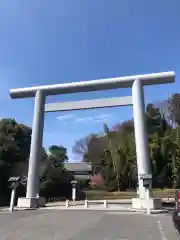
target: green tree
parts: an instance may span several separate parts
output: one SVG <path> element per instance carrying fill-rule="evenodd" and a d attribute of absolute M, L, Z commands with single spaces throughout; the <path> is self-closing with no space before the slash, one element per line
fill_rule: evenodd
<path fill-rule="evenodd" d="M 179 126 L 180 126 L 180 94 L 178 93 L 176 93 L 172 95 L 168 100 L 168 105 L 169 117 L 173 124 Z"/>
<path fill-rule="evenodd" d="M 49 147 L 50 157 L 53 157 L 57 159 L 60 163 L 64 163 L 64 162 L 68 161 L 67 149 L 65 148 L 66 147 L 53 145 Z"/>
<path fill-rule="evenodd" d="M 134 133 L 134 127 L 133 120 L 129 120 L 119 124 L 117 124 L 110 130 L 107 125 L 104 125 L 104 136 L 99 136 L 93 133 L 89 143 L 86 142 L 86 151 L 82 152 L 85 156 L 82 161 L 91 161 L 96 172 L 101 172 L 106 182 L 106 187 L 113 185 L 112 189 L 118 188 L 122 189 L 135 186 L 137 179 L 137 172 L 136 151 Z M 168 120 L 168 115 L 166 109 L 164 111 L 153 104 L 148 104 L 146 108 L 145 117 L 147 128 L 150 160 L 153 176 L 153 186 L 159 186 L 163 187 L 168 186 L 177 186 L 180 182 L 180 136 L 178 126 L 173 127 Z M 176 120 L 176 124 L 178 117 L 178 104 L 172 102 L 170 103 L 175 105 L 176 111 L 171 111 L 171 118 Z"/>
<path fill-rule="evenodd" d="M 18 124 L 15 120 L 11 119 L 2 119 L 0 122 L 0 158 L 12 164 L 13 162 L 22 161 L 27 161 L 29 156 L 30 149 L 31 135 L 31 128 L 21 124 Z"/>
<path fill-rule="evenodd" d="M 68 159 L 67 153 L 67 149 L 65 148 L 66 147 L 53 145 L 49 147 L 49 153 L 47 161 L 44 162 L 41 169 L 41 174 L 40 178 L 41 186 L 41 194 L 47 198 L 50 197 L 62 196 L 66 196 L 67 197 L 71 189 L 71 186 L 72 174 L 64 169 L 64 164 Z"/>
<path fill-rule="evenodd" d="M 104 124 L 104 131 L 107 137 L 109 150 L 113 168 L 114 172 L 114 174 L 116 175 L 117 185 L 119 190 L 120 188 L 120 176 L 119 172 L 121 168 L 121 162 L 120 164 L 121 159 L 119 158 L 117 146 L 115 145 L 117 142 L 115 138 L 116 132 L 114 132 L 110 131 L 107 125 L 108 124 Z"/>
<path fill-rule="evenodd" d="M 8 178 L 13 175 L 17 175 L 22 176 L 27 171 L 28 165 L 28 161 L 30 148 L 31 134 L 31 128 L 28 127 L 22 124 L 17 123 L 14 119 L 3 119 L 1 120 L 0 121 L 0 204 L 2 205 L 6 204 L 9 200 L 10 195 L 10 191 L 8 182 Z"/>

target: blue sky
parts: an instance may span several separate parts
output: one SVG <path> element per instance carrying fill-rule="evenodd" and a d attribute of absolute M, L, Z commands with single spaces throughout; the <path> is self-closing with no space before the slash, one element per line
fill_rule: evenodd
<path fill-rule="evenodd" d="M 157 102 L 168 98 L 171 93 L 180 91 L 179 85 L 180 65 L 180 30 L 179 26 L 180 18 L 179 10 L 180 6 L 180 0 L 154 0 L 148 1 L 140 0 L 40 0 L 0 0 L 0 117 L 12 117 L 24 124 L 31 125 L 33 114 L 33 99 L 10 100 L 9 89 L 13 88 L 87 80 L 98 79 L 137 74 L 175 70 L 176 74 L 176 83 L 167 85 L 145 87 L 145 102 Z M 103 132 L 102 125 L 104 121 L 110 126 L 128 119 L 132 118 L 132 110 L 130 107 L 107 109 L 97 110 L 47 114 L 45 122 L 44 144 L 45 148 L 52 144 L 62 144 L 68 148 L 70 161 L 78 160 L 78 156 L 74 156 L 71 150 L 75 141 L 93 132 Z M 110 97 L 116 96 L 131 95 L 131 89 L 118 89 L 118 90 L 47 97 L 47 102 L 54 102 L 60 100 L 74 100 Z"/>

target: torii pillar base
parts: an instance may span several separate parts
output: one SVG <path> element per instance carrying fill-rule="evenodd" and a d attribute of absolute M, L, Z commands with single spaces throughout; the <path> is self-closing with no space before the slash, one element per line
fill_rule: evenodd
<path fill-rule="evenodd" d="M 154 210 L 158 210 L 162 209 L 162 200 L 158 198 L 151 198 L 147 200 L 143 198 L 132 198 L 132 208 L 135 209 L 146 209 L 148 208 Z"/>
<path fill-rule="evenodd" d="M 23 197 L 25 198 L 18 198 L 18 200 L 17 207 L 20 208 L 25 208 L 29 209 L 34 208 L 45 207 L 45 199 L 44 197 L 34 198 L 27 198 Z"/>

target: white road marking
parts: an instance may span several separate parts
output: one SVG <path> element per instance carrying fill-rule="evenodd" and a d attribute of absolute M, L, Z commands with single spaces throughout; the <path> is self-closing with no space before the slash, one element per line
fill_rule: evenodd
<path fill-rule="evenodd" d="M 168 240 L 166 237 L 161 223 L 159 219 L 157 222 L 159 231 L 160 231 L 161 239 L 164 240 Z"/>
<path fill-rule="evenodd" d="M 114 239 L 117 240 L 130 240 L 126 238 L 116 238 L 118 239 Z M 106 240 L 110 240 L 108 239 L 103 239 Z"/>

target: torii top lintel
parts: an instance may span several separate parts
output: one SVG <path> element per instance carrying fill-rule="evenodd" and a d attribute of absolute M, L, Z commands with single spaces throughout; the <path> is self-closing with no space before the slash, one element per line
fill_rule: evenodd
<path fill-rule="evenodd" d="M 25 88 L 12 89 L 10 90 L 10 94 L 11 98 L 25 98 L 34 97 L 36 93 L 39 89 L 43 91 L 45 95 L 53 95 L 64 94 L 80 92 L 87 92 L 91 91 L 104 90 L 121 88 L 125 88 L 132 87 L 133 82 L 137 79 L 141 80 L 144 86 L 145 85 L 151 85 L 162 84 L 173 83 L 175 80 L 175 72 L 171 71 L 167 72 L 155 73 L 150 74 L 146 74 L 130 76 L 112 78 L 96 80 L 84 81 L 68 83 L 57 84 L 51 85 L 38 86 Z"/>

